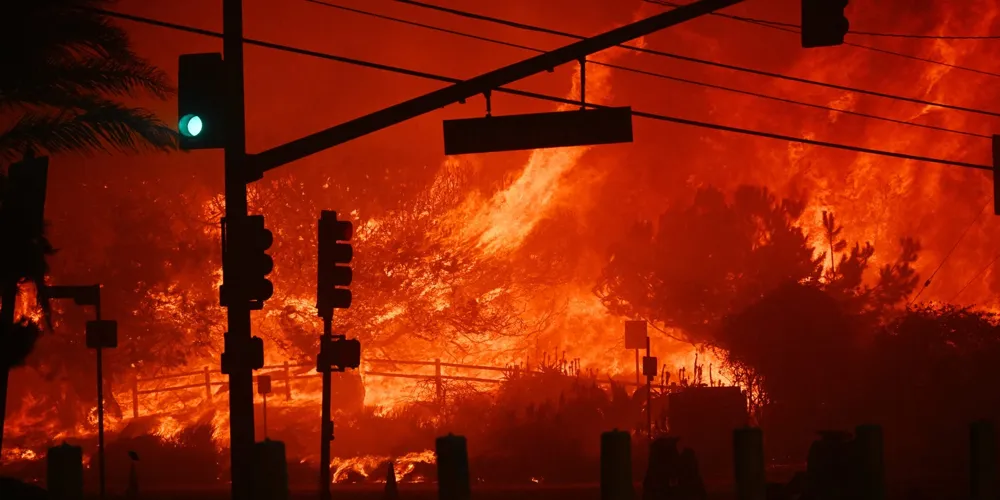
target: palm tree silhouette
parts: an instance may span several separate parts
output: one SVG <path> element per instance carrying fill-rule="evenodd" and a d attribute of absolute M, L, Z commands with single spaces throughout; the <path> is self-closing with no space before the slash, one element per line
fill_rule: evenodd
<path fill-rule="evenodd" d="M 165 101 L 174 91 L 165 74 L 132 51 L 127 33 L 111 23 L 101 10 L 114 2 L 107 0 L 30 0 L 0 2 L 0 101 L 0 165 L 20 160 L 23 154 L 42 154 L 110 152 L 171 151 L 177 147 L 177 133 L 146 109 L 127 105 L 120 101 L 146 95 Z M 19 284 L 32 283 L 38 288 L 43 284 L 48 270 L 46 258 L 54 252 L 43 231 L 7 231 L 0 249 L 0 286 L 3 297 L 0 318 L 0 448 L 2 443 L 9 370 L 25 362 L 44 326 L 25 321 L 14 323 L 13 305 Z M 0 213 L 8 205 L 3 217 L 5 229 L 10 229 L 19 215 L 10 210 L 12 192 L 4 175 L 0 175 Z M 47 301 L 42 293 L 40 301 L 48 319 Z"/>
<path fill-rule="evenodd" d="M 0 130 L 0 160 L 7 162 L 17 160 L 28 147 L 44 153 L 86 153 L 112 150 L 135 152 L 145 149 L 172 150 L 176 145 L 176 132 L 148 110 L 123 104 L 115 99 L 132 98 L 145 94 L 160 99 L 167 99 L 174 91 L 165 74 L 132 51 L 126 32 L 113 24 L 98 10 L 114 2 L 107 0 L 33 0 L 0 2 L 0 97 L 0 110 L 9 126 Z"/>

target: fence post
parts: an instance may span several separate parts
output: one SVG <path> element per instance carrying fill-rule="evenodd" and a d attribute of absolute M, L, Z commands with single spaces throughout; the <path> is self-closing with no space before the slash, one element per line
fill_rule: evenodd
<path fill-rule="evenodd" d="M 291 384 L 291 379 L 289 363 L 286 359 L 283 364 L 284 373 L 285 379 L 285 392 L 286 400 L 289 401 L 292 399 Z"/>
<path fill-rule="evenodd" d="M 139 379 L 138 377 L 139 373 L 137 369 L 133 374 L 132 385 L 132 410 L 133 418 L 139 418 L 139 402 L 138 385 Z"/>
<path fill-rule="evenodd" d="M 211 402 L 213 398 L 212 394 L 211 383 L 211 375 L 208 367 L 206 366 L 204 369 L 205 388 L 206 394 L 206 402 Z"/>
<path fill-rule="evenodd" d="M 435 384 L 437 403 L 441 406 L 443 403 L 443 393 L 441 367 L 441 362 L 438 357 L 435 361 Z"/>

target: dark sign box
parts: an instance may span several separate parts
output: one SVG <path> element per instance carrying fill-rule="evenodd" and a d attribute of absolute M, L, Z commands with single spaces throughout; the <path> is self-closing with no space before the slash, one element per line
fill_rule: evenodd
<path fill-rule="evenodd" d="M 630 107 L 499 116 L 468 119 L 446 120 L 444 126 L 445 155 L 454 155 L 564 147 L 625 143 L 633 142 L 632 116 Z"/>

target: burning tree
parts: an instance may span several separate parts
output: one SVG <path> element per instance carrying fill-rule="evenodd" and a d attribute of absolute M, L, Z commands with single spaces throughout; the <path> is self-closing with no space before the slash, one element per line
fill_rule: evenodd
<path fill-rule="evenodd" d="M 717 188 L 700 189 L 690 207 L 674 207 L 662 215 L 656 228 L 649 222 L 636 224 L 626 238 L 611 246 L 609 259 L 595 290 L 610 310 L 626 316 L 641 317 L 679 329 L 698 342 L 713 341 L 725 315 L 742 310 L 784 282 L 816 282 L 822 275 L 822 256 L 816 258 L 804 231 L 796 224 L 805 207 L 804 203 L 787 199 L 780 200 L 766 188 L 745 186 L 736 190 L 731 202 Z"/>
<path fill-rule="evenodd" d="M 830 255 L 812 246 L 801 221 L 805 202 L 778 198 L 765 188 L 744 186 L 737 189 L 729 202 L 719 189 L 700 189 L 691 206 L 672 208 L 661 216 L 657 229 L 648 223 L 638 223 L 624 240 L 615 244 L 596 291 L 609 309 L 622 314 L 647 318 L 681 330 L 692 340 L 720 349 L 738 383 L 749 389 L 754 410 L 770 400 L 784 402 L 805 397 L 827 374 L 822 363 L 802 367 L 795 362 L 816 359 L 815 345 L 838 352 L 856 346 L 857 332 L 868 331 L 886 319 L 919 282 L 913 267 L 920 246 L 910 238 L 901 240 L 902 251 L 897 260 L 880 268 L 874 281 L 865 277 L 876 249 L 869 244 L 848 246 L 832 213 L 823 213 L 824 244 Z M 798 383 L 812 387 L 804 392 L 791 389 Z"/>

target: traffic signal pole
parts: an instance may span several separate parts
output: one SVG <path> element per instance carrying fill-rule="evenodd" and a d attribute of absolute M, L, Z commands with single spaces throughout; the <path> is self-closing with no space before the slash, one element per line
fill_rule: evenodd
<path fill-rule="evenodd" d="M 581 60 L 586 56 L 738 3 L 744 0 L 702 0 L 607 32 L 496 70 L 251 156 L 246 151 L 242 0 L 222 0 L 223 14 L 224 146 L 225 218 L 229 221 L 245 221 L 248 214 L 246 184 L 261 178 L 263 172 L 466 99 L 492 90 L 563 64 Z M 253 367 L 256 361 L 251 352 L 261 347 L 251 339 L 250 302 L 237 297 L 222 304 L 228 309 L 223 368 L 229 379 L 231 468 L 232 500 L 250 500 L 253 490 L 254 406 Z M 223 230 L 223 286 L 231 293 L 242 286 L 249 249 L 243 248 L 250 243 L 232 238 Z M 329 396 L 324 392 L 324 421 L 329 427 Z M 329 464 L 329 440 L 326 440 L 324 463 Z M 331 335 L 328 319 L 324 326 L 324 339 Z M 360 346 L 353 339 L 350 350 L 360 352 Z M 332 437 L 332 429 L 324 429 L 325 439 Z M 321 491 L 329 491 L 329 480 Z M 349 367 L 358 367 L 355 359 Z"/>
<path fill-rule="evenodd" d="M 322 379 L 321 439 L 320 462 L 320 500 L 331 500 L 331 475 L 330 471 L 331 453 L 331 448 L 334 432 L 331 411 L 332 397 L 331 393 L 332 377 L 331 370 L 322 370 Z M 332 342 L 332 322 L 333 310 L 323 314 L 323 335 L 320 340 L 321 350 L 324 343 Z"/>
<path fill-rule="evenodd" d="M 231 473 L 231 499 L 236 500 L 250 500 L 253 489 L 253 455 L 255 442 L 253 372 L 248 354 L 251 334 L 250 307 L 246 301 L 230 301 L 228 305 L 227 330 L 224 349 L 231 361 L 228 374 L 229 387 Z M 247 181 L 244 86 L 243 23 L 243 0 L 223 0 L 223 45 L 225 85 L 225 114 L 226 118 L 224 154 L 224 176 L 225 216 L 229 220 L 247 217 Z M 233 255 L 241 250 L 238 242 L 223 242 L 223 284 L 232 283 L 240 270 L 235 264 Z"/>

